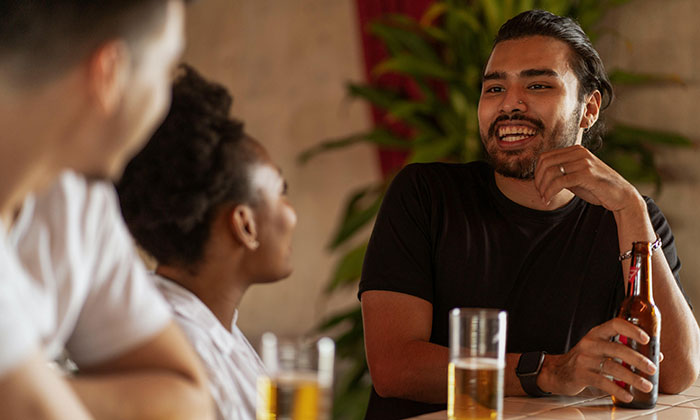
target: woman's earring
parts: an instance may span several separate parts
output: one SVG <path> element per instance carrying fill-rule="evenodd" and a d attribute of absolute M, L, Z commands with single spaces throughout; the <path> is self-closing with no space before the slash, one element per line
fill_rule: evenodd
<path fill-rule="evenodd" d="M 258 249 L 260 245 L 259 241 L 255 240 L 256 241 L 252 242 L 251 246 L 253 250 L 254 250 Z"/>

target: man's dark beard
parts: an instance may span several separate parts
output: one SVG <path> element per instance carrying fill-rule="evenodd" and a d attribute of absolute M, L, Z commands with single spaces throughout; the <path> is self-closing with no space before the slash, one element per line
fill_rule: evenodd
<path fill-rule="evenodd" d="M 503 115 L 495 119 L 489 128 L 486 139 L 482 136 L 482 142 L 486 150 L 487 160 L 496 172 L 506 177 L 524 180 L 533 179 L 538 159 L 542 152 L 570 146 L 575 144 L 580 116 L 579 110 L 562 126 L 555 127 L 549 136 L 533 149 L 526 149 L 510 151 L 499 151 L 495 140 L 497 136 L 495 127 L 498 122 L 505 121 L 527 121 L 537 129 L 535 135 L 544 135 L 544 125 L 542 121 L 519 114 Z M 487 139 L 494 139 L 490 144 Z M 526 154 L 529 156 L 519 157 Z"/>
<path fill-rule="evenodd" d="M 534 173 L 536 169 L 537 159 L 541 153 L 543 148 L 541 143 L 535 150 L 533 150 L 535 158 L 525 158 L 514 160 L 496 160 L 487 148 L 486 160 L 494 169 L 498 173 L 506 177 L 524 180 L 534 179 Z M 502 151 L 501 153 L 509 157 L 516 157 L 527 151 L 519 150 L 515 151 Z"/>

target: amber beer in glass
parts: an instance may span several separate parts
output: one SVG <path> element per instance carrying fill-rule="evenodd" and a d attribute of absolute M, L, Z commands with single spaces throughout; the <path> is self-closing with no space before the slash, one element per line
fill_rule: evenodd
<path fill-rule="evenodd" d="M 450 360 L 448 367 L 448 419 L 453 420 L 482 419 L 487 420 L 502 419 L 504 383 L 506 326 L 506 312 L 494 309 L 463 308 L 451 310 L 449 321 Z"/>
<path fill-rule="evenodd" d="M 256 412 L 256 420 L 325 420 L 330 419 L 334 353 L 334 342 L 329 338 L 323 337 L 313 346 L 306 340 L 278 340 L 274 334 L 266 333 L 263 337 L 262 354 L 267 374 L 258 378 L 258 398 Z"/>
<path fill-rule="evenodd" d="M 656 373 L 652 376 L 636 370 L 633 366 L 623 365 L 650 381 L 653 385 L 653 389 L 649 392 L 644 392 L 630 385 L 620 381 L 615 381 L 618 385 L 623 387 L 632 394 L 633 400 L 628 403 L 622 401 L 612 396 L 613 402 L 616 406 L 632 408 L 650 408 L 656 405 L 658 394 L 659 337 L 660 339 L 661 317 L 660 312 L 654 303 L 652 285 L 651 242 L 634 242 L 633 247 L 633 253 L 628 284 L 628 295 L 622 303 L 618 316 L 636 325 L 646 332 L 650 338 L 649 342 L 644 345 L 628 337 L 620 336 L 616 339 L 622 343 L 637 351 L 652 361 L 657 367 Z"/>

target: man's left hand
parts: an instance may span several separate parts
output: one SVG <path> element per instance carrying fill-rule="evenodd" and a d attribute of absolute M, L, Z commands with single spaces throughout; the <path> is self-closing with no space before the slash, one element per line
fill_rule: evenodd
<path fill-rule="evenodd" d="M 567 147 L 542 153 L 539 158 L 534 177 L 536 187 L 544 203 L 549 204 L 553 197 L 563 190 L 567 189 L 582 199 L 594 205 L 600 205 L 613 212 L 619 212 L 623 210 L 631 203 L 635 203 L 639 200 L 640 196 L 636 189 L 619 174 L 603 162 L 587 149 L 579 145 Z"/>

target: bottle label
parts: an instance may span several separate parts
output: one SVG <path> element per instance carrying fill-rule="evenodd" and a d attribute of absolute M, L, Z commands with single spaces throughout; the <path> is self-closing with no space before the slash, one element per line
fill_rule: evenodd
<path fill-rule="evenodd" d="M 631 264 L 629 273 L 627 291 L 627 295 L 629 296 L 633 294 L 635 289 L 634 287 L 636 280 L 638 274 L 640 270 L 640 266 L 637 264 Z"/>

